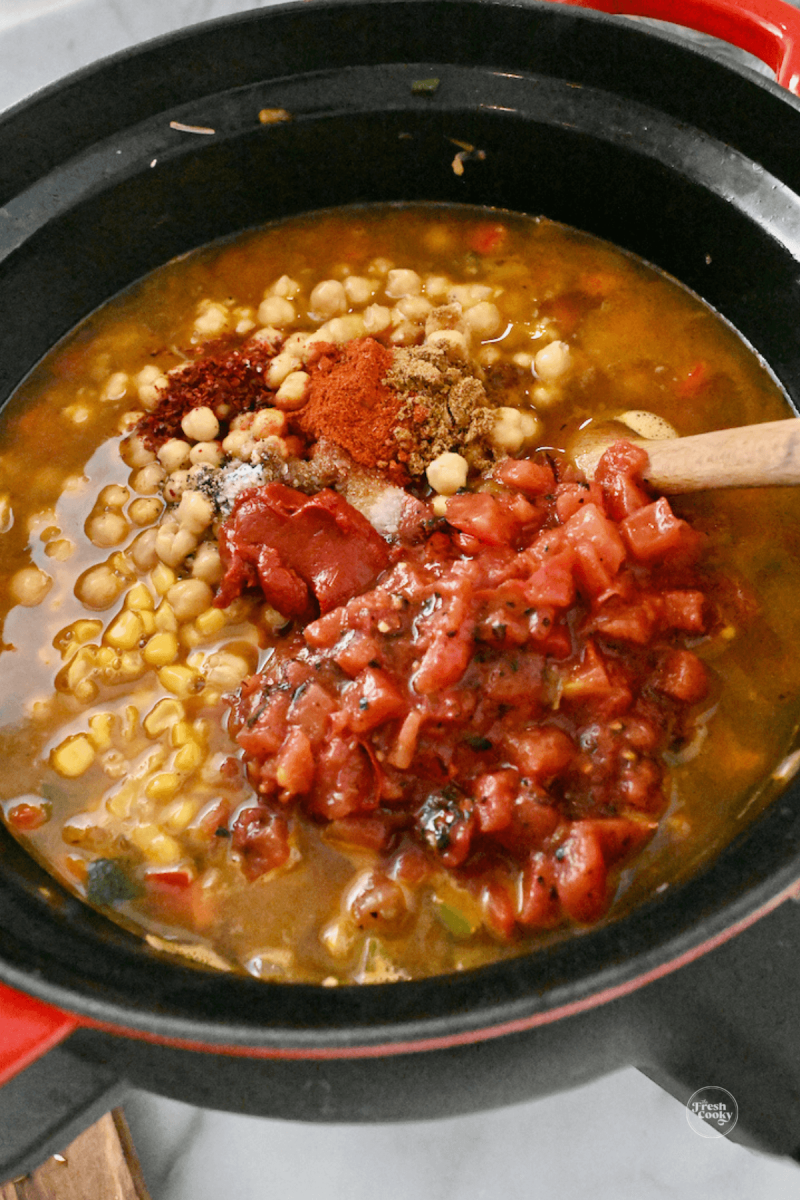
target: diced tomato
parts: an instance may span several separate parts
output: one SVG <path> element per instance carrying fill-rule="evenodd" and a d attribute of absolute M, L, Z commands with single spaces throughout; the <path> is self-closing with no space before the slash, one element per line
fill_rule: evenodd
<path fill-rule="evenodd" d="M 517 916 L 519 923 L 530 928 L 548 929 L 556 927 L 562 921 L 562 913 L 556 881 L 556 875 L 553 861 L 540 852 L 531 855 L 524 869 L 521 884 L 519 906 Z"/>
<path fill-rule="evenodd" d="M 708 365 L 705 361 L 699 360 L 678 380 L 676 388 L 678 396 L 685 400 L 695 397 L 708 383 L 710 376 Z"/>
<path fill-rule="evenodd" d="M 343 818 L 355 813 L 372 811 L 377 806 L 379 798 L 372 759 L 359 739 L 353 735 L 341 736 L 332 737 L 321 749 L 316 763 L 316 784 L 307 805 L 311 812 L 328 820 Z"/>
<path fill-rule="evenodd" d="M 652 836 L 657 828 L 657 821 L 640 818 L 610 817 L 611 818 L 584 819 L 579 823 L 585 828 L 591 831 L 599 842 L 606 864 L 610 867 L 628 860 L 636 854 Z"/>
<path fill-rule="evenodd" d="M 313 747 L 317 745 L 324 739 L 329 725 L 330 718 L 338 706 L 335 698 L 319 684 L 313 680 L 300 687 L 293 697 L 287 715 L 288 723 L 301 729 Z"/>
<path fill-rule="evenodd" d="M 706 624 L 706 599 L 704 594 L 697 590 L 665 590 L 661 595 L 663 610 L 663 627 L 697 633 L 704 632 Z"/>
<path fill-rule="evenodd" d="M 364 847 L 377 852 L 387 850 L 395 831 L 395 826 L 388 814 L 374 813 L 366 815 L 354 815 L 333 820 L 327 827 L 327 837 L 331 840 Z"/>
<path fill-rule="evenodd" d="M 577 575 L 579 580 L 591 595 L 597 595 L 607 589 L 626 557 L 625 547 L 615 524 L 607 518 L 595 504 L 587 503 L 583 508 L 570 517 L 563 527 L 566 538 L 577 554 L 578 562 Z"/>
<path fill-rule="evenodd" d="M 516 916 L 512 899 L 507 886 L 497 880 L 489 880 L 484 885 L 481 892 L 482 907 L 486 923 L 491 931 L 505 941 L 510 940 L 513 934 L 516 923 Z"/>
<path fill-rule="evenodd" d="M 512 501 L 505 501 L 484 492 L 457 494 L 447 499 L 446 514 L 449 523 L 464 533 L 477 538 L 479 542 L 494 546 L 510 545 L 515 540 L 523 526 L 528 522 L 539 521 L 537 510 L 519 495 Z"/>
<path fill-rule="evenodd" d="M 689 548 L 695 539 L 695 535 L 686 522 L 674 515 L 667 499 L 663 497 L 627 516 L 620 524 L 621 535 L 631 554 L 640 562 L 649 563 L 666 560 Z"/>
<path fill-rule="evenodd" d="M 350 684 L 344 690 L 344 708 L 348 715 L 351 728 L 357 733 L 364 733 L 390 720 L 403 715 L 407 711 L 408 703 L 386 671 L 368 667 Z"/>
<path fill-rule="evenodd" d="M 465 628 L 449 630 L 443 629 L 438 630 L 424 653 L 412 678 L 413 689 L 420 695 L 427 696 L 446 688 L 450 687 L 461 679 L 472 657 L 473 643 L 473 632 L 471 624 Z"/>
<path fill-rule="evenodd" d="M 285 802 L 308 792 L 312 787 L 315 776 L 315 759 L 311 744 L 307 736 L 299 727 L 290 728 L 286 738 L 278 753 L 275 774 L 276 781 L 280 789 L 280 800 Z"/>
<path fill-rule="evenodd" d="M 194 881 L 196 877 L 196 872 L 193 866 L 184 865 L 176 868 L 150 868 L 145 871 L 145 878 L 148 884 L 155 884 L 163 887 L 184 889 L 189 887 Z"/>
<path fill-rule="evenodd" d="M 574 572 L 576 561 L 575 552 L 569 548 L 562 552 L 547 557 L 540 567 L 526 580 L 525 591 L 529 602 L 536 607 L 544 606 L 558 608 L 568 608 L 575 600 L 575 585 Z"/>
<path fill-rule="evenodd" d="M 482 255 L 488 255 L 496 252 L 502 247 L 508 237 L 508 230 L 502 223 L 486 222 L 478 225 L 471 231 L 468 240 L 469 248 Z"/>
<path fill-rule="evenodd" d="M 372 662 L 378 658 L 379 650 L 378 644 L 375 638 L 359 630 L 350 630 L 344 636 L 333 657 L 338 666 L 349 675 L 354 678 Z"/>
<path fill-rule="evenodd" d="M 517 459 L 506 458 L 494 469 L 494 476 L 499 482 L 532 496 L 544 496 L 555 492 L 556 484 L 553 470 L 549 463 L 543 463 L 528 459 Z"/>
<path fill-rule="evenodd" d="M 561 695 L 563 703 L 593 704 L 597 712 L 607 717 L 625 712 L 629 708 L 632 698 L 630 691 L 623 681 L 609 671 L 609 666 L 590 640 L 585 647 L 581 661 L 568 670 L 562 680 Z"/>
<path fill-rule="evenodd" d="M 565 913 L 575 921 L 588 924 L 598 920 L 606 911 L 609 901 L 607 882 L 607 869 L 600 844 L 595 831 L 591 826 L 581 821 L 574 821 L 568 836 L 555 853 L 555 876 L 559 899 Z"/>
<path fill-rule="evenodd" d="M 681 649 L 672 651 L 667 657 L 656 677 L 655 685 L 659 690 L 677 700 L 687 704 L 693 704 L 705 698 L 709 688 L 708 674 L 705 664 L 692 651 Z"/>
<path fill-rule="evenodd" d="M 570 518 L 587 504 L 592 503 L 602 512 L 603 506 L 603 493 L 598 485 L 579 482 L 573 483 L 563 483 L 559 485 L 556 497 L 556 514 L 561 524 L 565 524 Z"/>
<path fill-rule="evenodd" d="M 474 792 L 475 800 L 475 814 L 479 830 L 483 833 L 494 833 L 505 828 L 510 824 L 517 790 L 518 774 L 508 769 L 481 775 L 475 782 Z"/>
<path fill-rule="evenodd" d="M 616 597 L 611 597 L 591 618 L 587 627 L 610 639 L 625 641 L 645 646 L 651 641 L 659 613 L 659 607 L 654 604 L 647 604 L 646 599 L 633 603 L 624 603 Z"/>
<path fill-rule="evenodd" d="M 49 811 L 50 807 L 46 801 L 41 801 L 37 803 L 23 802 L 16 803 L 8 810 L 7 819 L 14 828 L 22 832 L 30 832 L 44 825 L 49 818 Z"/>
<path fill-rule="evenodd" d="M 265 806 L 254 805 L 241 810 L 232 827 L 232 845 L 242 854 L 242 868 L 247 878 L 252 880 L 270 870 L 275 869 L 285 864 L 290 854 L 288 823 L 283 815 Z"/>
<path fill-rule="evenodd" d="M 573 741 L 564 731 L 554 726 L 543 726 L 509 736 L 505 739 L 514 761 L 523 775 L 539 780 L 546 780 L 560 774 L 568 768 L 576 753 Z"/>
<path fill-rule="evenodd" d="M 647 452 L 642 448 L 624 439 L 615 443 L 605 451 L 598 464 L 595 474 L 595 482 L 602 487 L 607 515 L 618 521 L 648 504 L 650 499 L 642 485 L 642 475 L 649 463 Z"/>

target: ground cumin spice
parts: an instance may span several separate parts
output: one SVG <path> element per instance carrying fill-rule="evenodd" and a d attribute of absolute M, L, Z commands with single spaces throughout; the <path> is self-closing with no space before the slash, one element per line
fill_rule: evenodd
<path fill-rule="evenodd" d="M 393 351 L 371 338 L 360 338 L 325 351 L 310 368 L 310 379 L 307 403 L 295 414 L 294 423 L 308 438 L 327 438 L 344 448 L 359 465 L 388 472 L 393 478 L 406 478 L 404 462 L 408 455 L 395 438 L 402 398 L 383 381 L 393 362 Z"/>

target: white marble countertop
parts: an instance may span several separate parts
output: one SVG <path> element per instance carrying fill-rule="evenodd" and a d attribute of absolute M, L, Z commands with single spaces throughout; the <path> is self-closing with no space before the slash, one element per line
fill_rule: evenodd
<path fill-rule="evenodd" d="M 591 1195 L 594 1200 L 751 1200 L 755 1197 L 788 1200 L 800 1197 L 800 1167 L 746 1151 L 723 1139 L 702 1139 L 689 1128 L 683 1107 L 631 1068 L 569 1093 L 499 1111 L 435 1122 L 368 1126 L 313 1126 L 201 1110 L 139 1091 L 124 1106 L 153 1200 L 209 1200 L 224 1196 L 251 1198 L 281 1195 L 297 1200 L 322 1194 L 332 1200 L 407 1200 L 552 1200 L 574 1200 Z M 140 41 L 203 20 L 267 4 L 241 0 L 0 0 L 0 111 L 44 85 L 92 61 Z"/>

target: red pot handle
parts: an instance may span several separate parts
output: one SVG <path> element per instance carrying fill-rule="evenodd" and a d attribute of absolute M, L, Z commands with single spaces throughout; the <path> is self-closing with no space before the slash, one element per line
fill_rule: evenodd
<path fill-rule="evenodd" d="M 800 94 L 800 11 L 782 0 L 560 0 L 561 3 L 592 9 L 610 14 L 648 17 L 681 25 L 719 38 L 756 56 L 774 71 L 779 83 L 795 94 Z"/>
<path fill-rule="evenodd" d="M 78 1027 L 79 1023 L 75 1016 L 4 985 L 0 984 L 0 1088 L 15 1075 L 67 1037 Z"/>

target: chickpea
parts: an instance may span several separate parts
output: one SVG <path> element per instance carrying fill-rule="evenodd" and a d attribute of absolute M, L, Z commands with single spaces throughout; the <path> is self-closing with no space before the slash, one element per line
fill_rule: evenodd
<path fill-rule="evenodd" d="M 365 322 L 360 314 L 349 314 L 341 317 L 333 317 L 317 331 L 316 337 L 329 342 L 339 345 L 363 335 L 365 331 Z"/>
<path fill-rule="evenodd" d="M 188 470 L 179 470 L 171 473 L 164 485 L 163 492 L 164 499 L 169 503 L 177 502 L 181 497 L 187 486 L 188 482 L 189 474 Z"/>
<path fill-rule="evenodd" d="M 213 410 L 205 405 L 189 410 L 181 420 L 181 427 L 186 437 L 195 442 L 205 442 L 212 441 L 217 438 L 219 431 L 219 422 Z"/>
<path fill-rule="evenodd" d="M 246 430 L 234 430 L 222 441 L 222 449 L 224 453 L 240 459 L 244 461 L 249 459 L 254 447 L 254 442 Z M 178 498 L 180 491 L 175 497 L 170 494 L 169 499 Z M 184 472 L 177 472 L 180 475 L 189 474 Z M 171 481 L 166 486 L 170 487 Z"/>
<path fill-rule="evenodd" d="M 134 473 L 130 481 L 134 491 L 143 496 L 156 495 L 167 474 L 163 467 L 154 462 L 147 465 Z"/>
<path fill-rule="evenodd" d="M 295 305 L 289 300 L 280 296 L 270 296 L 262 301 L 258 309 L 258 320 L 261 325 L 281 328 L 293 323 L 296 317 Z"/>
<path fill-rule="evenodd" d="M 216 441 L 205 441 L 196 443 L 191 449 L 189 458 L 192 465 L 204 465 L 214 467 L 219 466 L 224 456 L 221 442 Z"/>
<path fill-rule="evenodd" d="M 310 310 L 317 319 L 325 320 L 342 314 L 347 311 L 348 304 L 345 286 L 339 281 L 332 279 L 328 279 L 317 284 L 312 291 L 309 302 Z"/>
<path fill-rule="evenodd" d="M 158 459 L 164 468 L 169 472 L 181 469 L 188 464 L 190 447 L 183 439 L 171 438 L 162 445 L 157 452 Z"/>
<path fill-rule="evenodd" d="M 426 469 L 426 477 L 430 485 L 438 494 L 447 496 L 455 494 L 458 490 L 466 485 L 469 468 L 466 459 L 459 454 L 451 452 L 445 452 L 432 461 Z"/>
<path fill-rule="evenodd" d="M 281 384 L 275 395 L 275 406 L 282 411 L 294 411 L 304 406 L 308 395 L 309 375 L 303 371 L 296 371 L 289 374 Z"/>
<path fill-rule="evenodd" d="M 27 607 L 35 607 L 43 601 L 53 584 L 52 577 L 34 565 L 20 569 L 12 577 L 10 583 L 11 595 L 17 604 Z"/>
<path fill-rule="evenodd" d="M 266 408 L 258 411 L 253 417 L 251 428 L 251 433 L 254 438 L 263 438 L 271 435 L 282 436 L 287 432 L 288 425 L 285 413 L 276 408 Z M 300 372 L 307 380 L 308 376 L 304 372 Z"/>
<path fill-rule="evenodd" d="M 213 586 L 219 582 L 222 577 L 222 567 L 219 548 L 214 542 L 204 542 L 198 548 L 192 564 L 192 573 L 193 577 Z"/>
<path fill-rule="evenodd" d="M 401 313 L 403 317 L 410 321 L 422 323 L 431 311 L 432 306 L 429 300 L 421 296 L 407 296 L 400 299 L 396 305 L 394 310 Z"/>
<path fill-rule="evenodd" d="M 147 447 L 141 435 L 132 434 L 120 443 L 120 454 L 125 464 L 132 469 L 140 468 L 154 462 L 156 458 L 155 452 Z"/>
<path fill-rule="evenodd" d="M 561 378 L 568 371 L 571 361 L 570 348 L 564 341 L 556 340 L 538 350 L 534 356 L 533 365 L 536 376 L 545 383 L 551 383 Z"/>
<path fill-rule="evenodd" d="M 497 447 L 512 453 L 518 452 L 524 445 L 532 443 L 538 437 L 541 430 L 541 424 L 534 414 L 510 407 L 502 406 L 496 410 L 495 422 L 491 435 L 491 439 Z"/>
<path fill-rule="evenodd" d="M 203 580 L 195 578 L 178 581 L 166 592 L 166 599 L 172 607 L 176 617 L 180 622 L 191 620 L 198 616 L 209 608 L 213 599 L 213 593 L 210 586 Z"/>
<path fill-rule="evenodd" d="M 134 525 L 141 527 L 153 524 L 158 518 L 163 508 L 163 502 L 156 497 L 143 497 L 133 501 L 128 510 L 128 517 Z"/>
<path fill-rule="evenodd" d="M 120 485 L 112 484 L 103 488 L 98 496 L 97 503 L 97 508 L 113 508 L 120 509 L 127 503 L 130 498 L 130 493 L 129 489 Z"/>
<path fill-rule="evenodd" d="M 120 371 L 112 374 L 106 382 L 101 394 L 101 398 L 106 401 L 112 401 L 120 399 L 125 396 L 128 389 L 129 379 L 127 373 Z"/>
<path fill-rule="evenodd" d="M 388 307 L 377 304 L 372 304 L 365 309 L 363 316 L 366 333 L 373 336 L 384 331 L 391 325 L 391 311 Z"/>
<path fill-rule="evenodd" d="M 86 534 L 93 545 L 103 548 L 108 548 L 121 544 L 127 536 L 129 531 L 129 523 L 121 513 L 112 511 L 96 513 L 90 517 L 86 524 Z"/>
<path fill-rule="evenodd" d="M 474 336 L 480 339 L 484 339 L 492 337 L 499 333 L 502 327 L 502 319 L 496 305 L 486 300 L 482 300 L 466 309 L 464 316 L 465 323 Z"/>
<path fill-rule="evenodd" d="M 145 531 L 136 537 L 129 548 L 130 555 L 137 570 L 144 572 L 152 569 L 158 561 L 155 546 L 157 530 L 153 528 Z"/>
<path fill-rule="evenodd" d="M 214 515 L 214 509 L 212 503 L 198 491 L 192 490 L 186 490 L 183 494 L 176 513 L 176 518 L 179 525 L 198 535 L 205 531 L 212 522 Z"/>
<path fill-rule="evenodd" d="M 344 289 L 347 299 L 351 305 L 361 307 L 367 304 L 374 294 L 375 286 L 374 281 L 362 276 L 349 276 L 344 281 Z"/>
<path fill-rule="evenodd" d="M 419 295 L 422 287 L 422 282 L 418 273 L 412 270 L 400 268 L 401 269 L 389 269 L 385 289 L 387 295 L 392 298 L 399 298 Z"/>
<path fill-rule="evenodd" d="M 268 290 L 270 295 L 282 297 L 288 299 L 295 299 L 302 290 L 300 283 L 289 276 L 285 274 L 275 281 Z"/>
<path fill-rule="evenodd" d="M 426 295 L 435 303 L 443 303 L 451 293 L 453 286 L 452 281 L 445 276 L 429 275 L 424 282 L 423 289 Z"/>
<path fill-rule="evenodd" d="M 266 373 L 266 380 L 270 388 L 278 388 L 286 377 L 301 366 L 301 360 L 297 355 L 284 350 L 272 359 Z"/>
<path fill-rule="evenodd" d="M 194 324 L 194 331 L 203 336 L 212 336 L 224 332 L 228 326 L 229 316 L 227 308 L 222 304 L 213 302 L 208 299 L 200 302 Z"/>
<path fill-rule="evenodd" d="M 106 609 L 112 605 L 119 597 L 125 587 L 125 583 L 121 576 L 115 573 L 108 564 L 102 564 L 86 571 L 78 579 L 75 586 L 75 594 L 78 599 L 85 607 L 98 611 Z"/>

